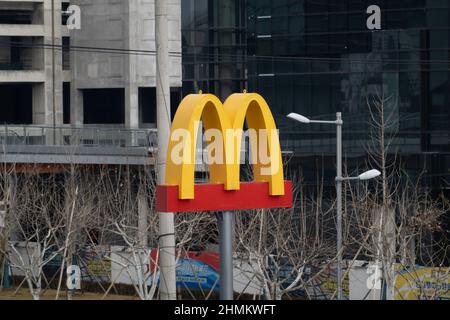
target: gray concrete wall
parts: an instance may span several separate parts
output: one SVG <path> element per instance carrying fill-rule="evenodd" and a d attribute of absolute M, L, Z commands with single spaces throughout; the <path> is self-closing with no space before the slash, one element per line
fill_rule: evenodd
<path fill-rule="evenodd" d="M 127 35 L 126 37 L 127 17 L 124 16 L 125 10 L 128 5 L 128 1 L 106 0 L 74 0 L 72 3 L 80 6 L 82 18 L 81 30 L 73 30 L 71 33 L 71 43 L 73 46 L 92 47 L 97 47 L 117 49 L 127 49 Z M 71 52 L 74 57 L 72 75 L 72 83 L 76 89 L 107 88 L 113 88 L 124 87 L 125 83 L 125 74 L 127 69 L 126 60 L 126 55 L 106 52 Z"/>
<path fill-rule="evenodd" d="M 58 50 L 45 49 L 44 51 L 44 69 L 46 77 L 46 81 L 44 85 L 44 92 L 43 99 L 40 99 L 38 104 L 34 105 L 35 113 L 33 117 L 35 124 L 62 125 L 63 121 L 62 92 L 62 56 Z M 61 1 L 55 1 L 54 11 L 52 12 L 51 0 L 44 0 L 43 14 L 44 16 L 44 27 L 45 35 L 43 41 L 47 44 L 52 44 L 52 39 L 54 35 L 54 45 L 59 47 L 62 43 L 61 38 Z M 52 14 L 54 21 L 54 30 L 52 27 Z M 37 95 L 41 95 L 39 92 Z"/>
<path fill-rule="evenodd" d="M 130 0 L 126 1 L 108 0 L 74 0 L 70 3 L 80 5 L 82 12 L 82 25 L 81 30 L 75 30 L 71 32 L 71 42 L 74 46 L 99 47 L 127 50 L 140 50 L 155 51 L 155 31 L 154 0 Z M 103 52 L 74 52 L 77 69 L 73 73 L 75 87 L 80 89 L 89 88 L 113 88 L 122 87 L 127 84 L 129 78 L 140 86 L 156 86 L 155 76 L 156 72 L 155 55 L 132 55 Z M 181 12 L 180 0 L 169 0 L 170 12 L 169 22 L 170 52 L 181 52 L 181 32 L 180 28 Z M 181 57 L 173 57 L 171 65 L 171 85 L 175 87 L 181 86 Z"/>
<path fill-rule="evenodd" d="M 125 123 L 127 127 L 134 128 L 139 127 L 138 87 L 156 87 L 155 26 L 154 0 L 131 0 L 127 1 L 107 0 L 74 0 L 70 3 L 79 5 L 82 12 L 82 19 L 81 30 L 75 30 L 71 32 L 71 42 L 73 46 L 109 48 L 123 50 L 122 53 L 110 52 L 73 52 L 72 65 L 72 96 L 78 103 L 72 105 L 73 123 L 78 124 L 82 123 L 82 99 L 79 90 L 98 88 L 125 88 Z M 181 0 L 168 0 L 170 9 L 169 27 L 170 52 L 181 53 Z M 171 82 L 171 87 L 182 87 L 181 55 L 171 58 L 170 68 Z M 134 54 L 129 50 L 151 51 L 147 53 L 141 52 Z"/>

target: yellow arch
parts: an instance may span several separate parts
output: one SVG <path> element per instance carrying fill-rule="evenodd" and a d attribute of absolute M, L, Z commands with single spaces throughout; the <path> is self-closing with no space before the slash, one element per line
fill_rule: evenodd
<path fill-rule="evenodd" d="M 195 164 L 196 150 L 196 145 L 198 134 L 199 124 L 202 119 L 205 129 L 216 129 L 224 132 L 231 128 L 229 120 L 219 99 L 213 95 L 207 94 L 200 94 L 198 95 L 189 95 L 182 101 L 176 113 L 172 127 L 168 150 L 165 180 L 166 185 L 177 185 L 180 187 L 179 194 L 180 199 L 194 199 Z M 237 190 L 235 182 L 236 178 L 232 177 L 232 168 L 224 163 L 210 165 L 210 183 L 224 184 L 226 190 Z M 184 130 L 188 136 L 181 142 L 182 150 L 183 163 L 176 163 L 172 156 L 175 147 L 181 143 L 175 139 L 177 134 Z M 225 140 L 223 153 L 226 155 L 227 149 Z"/>
<path fill-rule="evenodd" d="M 223 140 L 223 153 L 225 160 L 223 164 L 210 164 L 210 183 L 224 184 L 225 190 L 240 190 L 240 158 L 242 130 L 246 120 L 249 128 L 257 130 L 265 129 L 270 133 L 276 133 L 276 139 L 271 139 L 269 134 L 267 141 L 268 156 L 273 160 L 269 165 L 261 163 L 258 156 L 254 165 L 254 175 L 255 181 L 270 183 L 270 194 L 274 196 L 284 195 L 284 179 L 280 145 L 275 123 L 273 116 L 265 100 L 259 94 L 243 94 L 231 95 L 223 105 L 217 97 L 209 94 L 189 95 L 181 103 L 175 116 L 169 141 L 165 180 L 165 184 L 179 186 L 179 199 L 194 199 L 195 165 L 196 145 L 200 120 L 203 120 L 203 124 L 206 130 L 213 129 L 219 130 L 225 138 Z M 172 156 L 180 145 L 182 161 L 177 163 Z M 261 170 L 269 167 L 275 174 L 267 175 L 261 174 Z M 252 141 L 252 150 L 259 150 L 258 145 L 259 141 Z M 180 138 L 180 132 L 185 134 L 184 138 Z"/>
<path fill-rule="evenodd" d="M 254 180 L 260 182 L 270 182 L 270 195 L 275 196 L 280 196 L 285 194 L 284 177 L 281 150 L 277 128 L 271 111 L 265 99 L 258 94 L 253 93 L 251 94 L 243 93 L 241 94 L 234 94 L 229 97 L 223 105 L 231 121 L 231 125 L 235 131 L 240 130 L 244 127 L 245 121 L 247 121 L 248 129 L 253 129 L 257 131 L 266 130 L 267 135 L 265 141 L 259 141 L 259 138 L 265 138 L 264 136 L 257 135 L 254 139 L 250 139 L 252 154 L 257 159 L 253 159 L 253 170 Z M 242 140 L 237 134 L 234 143 L 234 157 L 233 174 L 239 176 L 240 168 L 241 146 Z M 267 143 L 267 155 L 270 159 L 270 164 L 264 164 L 261 159 L 259 150 L 262 143 Z M 262 174 L 263 169 L 272 173 L 270 175 Z"/>

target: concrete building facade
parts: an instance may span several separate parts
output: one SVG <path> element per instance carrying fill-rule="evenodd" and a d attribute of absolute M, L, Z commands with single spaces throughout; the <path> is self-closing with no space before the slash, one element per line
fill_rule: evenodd
<path fill-rule="evenodd" d="M 71 31 L 71 43 L 75 47 L 79 47 L 80 51 L 72 53 L 72 99 L 74 106 L 71 110 L 71 124 L 95 123 L 100 121 L 104 124 L 103 119 L 83 118 L 93 112 L 92 108 L 99 108 L 91 104 L 100 101 L 103 96 L 116 96 L 123 100 L 123 107 L 113 106 L 111 112 L 120 113 L 120 117 L 116 115 L 112 122 L 118 122 L 119 117 L 128 128 L 135 128 L 155 123 L 156 105 L 156 71 L 155 22 L 154 1 L 142 0 L 123 1 L 105 0 L 75 0 L 71 2 L 81 7 L 81 29 Z M 182 84 L 181 77 L 181 34 L 180 21 L 181 17 L 180 0 L 169 0 L 169 50 L 171 54 L 170 72 L 171 78 L 171 87 L 180 88 Z M 103 110 L 98 110 L 97 114 L 101 116 Z M 93 50 L 84 50 L 87 46 Z"/>
<path fill-rule="evenodd" d="M 61 45 L 62 37 L 68 35 L 67 29 L 61 27 L 61 1 L 42 0 L 26 1 L 1 1 L 0 3 L 0 84 L 2 88 L 0 96 L 2 103 L 1 121 L 5 123 L 62 124 L 63 120 L 63 79 L 69 75 L 63 75 L 62 64 L 62 55 L 55 49 Z"/>
<path fill-rule="evenodd" d="M 155 24 L 154 1 L 150 0 L 117 1 L 113 0 L 75 0 L 71 1 L 55 0 L 0 1 L 0 97 L 3 105 L 0 114 L 0 123 L 9 124 L 54 126 L 113 125 L 133 129 L 154 126 L 156 110 L 156 97 Z M 181 38 L 180 23 L 181 17 L 180 0 L 169 0 L 170 14 L 169 29 L 171 60 L 171 82 L 175 104 L 181 90 Z M 77 5 L 81 10 L 81 20 L 80 29 L 69 30 L 66 25 L 68 14 L 64 13 L 70 5 Z"/>

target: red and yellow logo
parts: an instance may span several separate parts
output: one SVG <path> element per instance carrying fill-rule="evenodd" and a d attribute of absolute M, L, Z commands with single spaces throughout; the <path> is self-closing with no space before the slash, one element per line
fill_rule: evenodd
<path fill-rule="evenodd" d="M 292 183 L 284 181 L 283 165 L 278 132 L 273 116 L 265 100 L 258 94 L 241 93 L 231 95 L 223 105 L 218 98 L 210 94 L 197 94 L 187 96 L 181 103 L 173 121 L 168 151 L 164 186 L 158 186 L 157 195 L 157 208 L 159 212 L 181 212 L 235 210 L 286 207 L 292 207 Z M 206 159 L 209 170 L 210 181 L 206 184 L 195 184 L 195 165 L 197 142 L 202 122 L 204 130 L 204 139 L 206 143 Z M 253 166 L 253 174 L 254 182 L 240 182 L 240 169 L 243 162 L 241 151 L 245 124 L 250 143 L 250 162 Z"/>

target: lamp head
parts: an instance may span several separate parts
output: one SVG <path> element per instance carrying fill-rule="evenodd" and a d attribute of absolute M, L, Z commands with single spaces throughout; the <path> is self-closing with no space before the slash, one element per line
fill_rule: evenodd
<path fill-rule="evenodd" d="M 294 113 L 290 113 L 287 117 L 293 120 L 297 121 L 301 123 L 307 124 L 311 123 L 311 120 L 299 114 Z"/>
<path fill-rule="evenodd" d="M 377 170 L 371 170 L 364 173 L 359 176 L 359 179 L 363 181 L 368 180 L 374 179 L 375 178 L 381 175 L 381 172 Z"/>

